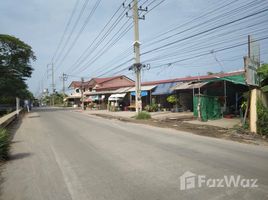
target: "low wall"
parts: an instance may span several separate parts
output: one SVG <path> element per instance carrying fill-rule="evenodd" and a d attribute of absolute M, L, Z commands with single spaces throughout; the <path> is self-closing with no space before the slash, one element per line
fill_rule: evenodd
<path fill-rule="evenodd" d="M 17 115 L 17 111 L 15 111 L 13 112 L 8 114 L 0 118 L 0 126 L 1 128 L 5 128 L 7 126 L 15 119 L 16 119 Z M 19 114 L 22 110 L 21 108 L 19 111 Z"/>

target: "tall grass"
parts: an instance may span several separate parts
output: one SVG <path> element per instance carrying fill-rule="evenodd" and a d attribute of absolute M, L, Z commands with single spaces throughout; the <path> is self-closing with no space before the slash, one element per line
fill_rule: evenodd
<path fill-rule="evenodd" d="M 151 119 L 151 115 L 147 112 L 146 112 L 142 111 L 144 112 L 139 112 L 135 117 L 135 118 L 140 120 L 145 119 Z"/>
<path fill-rule="evenodd" d="M 1 162 L 3 160 L 7 160 L 9 155 L 10 143 L 10 138 L 8 133 L 7 130 L 0 128 L 0 158 Z"/>

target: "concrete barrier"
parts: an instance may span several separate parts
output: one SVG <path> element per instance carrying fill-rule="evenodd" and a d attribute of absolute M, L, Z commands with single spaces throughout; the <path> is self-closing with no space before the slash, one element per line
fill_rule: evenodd
<path fill-rule="evenodd" d="M 17 111 L 15 111 L 4 116 L 0 118 L 0 126 L 1 128 L 5 128 L 7 126 L 15 119 L 16 119 L 18 112 L 19 114 L 22 110 L 23 109 L 19 109 L 17 113 Z"/>

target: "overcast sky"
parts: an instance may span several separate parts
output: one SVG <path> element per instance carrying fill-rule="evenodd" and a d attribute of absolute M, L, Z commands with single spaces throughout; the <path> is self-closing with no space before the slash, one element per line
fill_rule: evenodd
<path fill-rule="evenodd" d="M 245 0 L 232 1 L 204 0 L 166 0 L 154 9 L 150 11 L 160 0 L 140 0 L 140 4 L 146 5 L 151 4 L 148 8 L 150 12 L 146 16 L 146 20 L 140 20 L 140 31 L 141 53 L 148 52 L 140 58 L 146 64 L 150 64 L 151 69 L 143 71 L 143 81 L 164 79 L 205 74 L 209 71 L 213 72 L 238 70 L 243 68 L 243 55 L 247 55 L 247 46 L 243 45 L 229 50 L 217 52 L 219 49 L 247 42 L 246 34 L 252 34 L 256 38 L 264 38 L 267 34 L 268 22 L 267 11 L 221 28 L 184 40 L 188 37 L 225 23 L 260 11 L 268 7 L 267 0 L 255 0 L 254 4 L 247 5 L 253 1 Z M 58 52 L 55 57 L 55 52 L 75 4 L 77 0 L 0 0 L 0 34 L 9 34 L 19 38 L 25 42 L 31 45 L 37 57 L 37 61 L 33 63 L 34 71 L 32 78 L 28 81 L 29 87 L 35 94 L 43 88 L 51 88 L 51 78 L 47 76 L 47 64 L 51 62 L 54 55 L 56 86 L 59 92 L 62 86 L 59 77 L 63 72 L 69 74 L 67 84 L 82 76 L 88 78 L 94 76 L 109 76 L 118 74 L 125 74 L 133 78 L 133 72 L 126 70 L 119 71 L 131 65 L 132 61 L 120 66 L 125 61 L 134 56 L 132 47 L 134 34 L 131 28 L 119 41 L 100 56 L 94 57 L 100 50 L 108 45 L 114 35 L 124 23 L 131 23 L 131 18 L 124 17 L 106 39 L 102 39 L 99 47 L 89 49 L 89 55 L 84 54 L 83 62 L 77 64 L 77 59 L 92 43 L 99 36 L 101 30 L 119 7 L 123 0 L 102 0 L 83 30 L 81 28 L 97 0 L 78 0 L 78 6 Z M 268 40 L 261 40 L 261 60 L 268 63 Z M 83 2 L 88 2 L 82 15 L 71 37 L 67 40 L 82 9 Z M 156 48 L 175 41 L 178 43 L 158 50 Z M 176 27 L 179 28 L 162 36 L 158 35 Z M 174 34 L 177 34 L 160 42 L 157 40 Z M 125 13 L 124 8 L 121 8 L 119 13 Z M 203 53 L 208 53 L 208 55 L 198 56 Z M 215 12 L 207 13 L 221 7 Z M 67 41 L 65 49 L 62 48 Z M 78 42 L 73 42 L 76 37 Z"/>

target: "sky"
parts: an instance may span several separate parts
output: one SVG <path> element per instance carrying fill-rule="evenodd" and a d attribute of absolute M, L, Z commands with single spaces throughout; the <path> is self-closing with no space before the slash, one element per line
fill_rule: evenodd
<path fill-rule="evenodd" d="M 47 65 L 50 69 L 53 61 L 55 72 L 55 82 L 57 91 L 61 91 L 62 83 L 60 76 L 65 72 L 68 76 L 66 84 L 68 86 L 72 80 L 79 80 L 83 77 L 87 80 L 93 77 L 104 77 L 124 74 L 134 79 L 134 72 L 127 69 L 133 64 L 133 50 L 134 34 L 132 17 L 132 11 L 121 6 L 124 0 L 19 0 L 0 0 L 0 33 L 12 35 L 31 45 L 38 59 L 32 63 L 34 70 L 31 78 L 27 82 L 30 89 L 35 95 L 40 94 L 47 87 L 51 92 L 51 70 L 47 70 Z M 145 13 L 145 20 L 139 20 L 139 29 L 141 48 L 141 62 L 148 66 L 142 70 L 142 81 L 159 80 L 180 77 L 202 75 L 208 72 L 233 71 L 243 69 L 243 56 L 247 55 L 247 35 L 253 35 L 255 39 L 260 39 L 261 61 L 268 62 L 268 40 L 266 39 L 268 30 L 268 15 L 265 10 L 268 6 L 268 0 L 228 0 L 224 1 L 212 0 L 140 0 L 138 5 L 148 6 L 148 11 L 140 13 L 141 18 Z M 120 10 L 106 27 L 105 31 L 101 31 L 109 21 L 118 8 Z M 115 26 L 111 26 L 116 20 L 118 16 L 120 20 Z M 239 20 L 228 25 L 223 25 L 233 20 Z M 67 23 L 73 13 L 73 17 L 67 27 Z M 76 11 L 72 12 L 76 4 Z M 129 17 L 124 16 L 127 11 Z M 128 0 L 126 6 L 132 1 Z M 116 38 L 121 39 L 116 42 Z M 66 27 L 67 31 L 63 34 Z"/>

